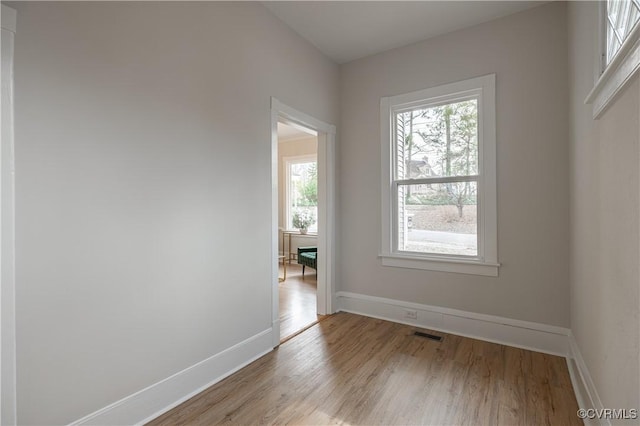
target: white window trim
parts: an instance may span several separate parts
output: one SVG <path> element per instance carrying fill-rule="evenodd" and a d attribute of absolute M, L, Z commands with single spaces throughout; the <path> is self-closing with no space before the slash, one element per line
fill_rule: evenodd
<path fill-rule="evenodd" d="M 585 100 L 585 104 L 592 104 L 593 112 L 593 118 L 598 119 L 616 99 L 618 94 L 623 91 L 626 86 L 630 82 L 640 69 L 640 24 L 637 24 L 625 40 L 614 57 L 599 76 L 592 90 L 587 96 Z M 601 52 L 599 52 L 600 59 L 598 62 L 602 68 L 606 62 L 606 23 L 603 22 L 606 17 L 606 2 L 602 2 L 600 10 L 600 46 Z"/>
<path fill-rule="evenodd" d="M 2 242 L 0 249 L 0 269 L 2 278 L 0 289 L 0 357 L 1 361 L 0 382 L 1 393 L 0 402 L 0 424 L 17 424 L 16 351 L 16 320 L 15 297 L 16 291 L 15 268 L 15 166 L 14 117 L 14 71 L 15 41 L 17 14 L 16 10 L 1 4 L 2 53 L 1 128 L 0 161 L 0 211 L 1 221 L 0 234 Z"/>
<path fill-rule="evenodd" d="M 497 245 L 496 151 L 495 79 L 495 74 L 483 76 L 405 94 L 382 98 L 380 107 L 381 125 L 381 155 L 382 159 L 381 214 L 382 224 L 380 257 L 383 265 L 397 267 L 490 276 L 497 276 L 499 267 Z M 467 96 L 471 94 L 478 97 L 478 143 L 479 147 L 478 214 L 478 257 L 449 256 L 400 252 L 394 251 L 394 219 L 395 211 L 392 188 L 394 164 L 392 125 L 392 113 L 413 106 L 436 102 L 438 98 L 448 99 Z"/>
<path fill-rule="evenodd" d="M 291 156 L 282 157 L 283 162 L 285 181 L 285 197 L 284 201 L 285 205 L 285 230 L 294 230 L 290 228 L 291 220 L 291 190 L 290 167 L 293 164 L 312 162 L 317 162 L 317 154 L 305 154 L 307 155 Z"/>

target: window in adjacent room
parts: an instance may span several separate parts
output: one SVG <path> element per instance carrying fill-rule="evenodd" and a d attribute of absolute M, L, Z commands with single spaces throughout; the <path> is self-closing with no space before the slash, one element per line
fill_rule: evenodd
<path fill-rule="evenodd" d="M 382 257 L 384 265 L 488 275 L 497 275 L 495 151 L 495 75 L 487 76 L 382 99 L 381 106 L 383 161 L 383 226 Z"/>
<path fill-rule="evenodd" d="M 284 157 L 285 166 L 286 186 L 286 217 L 287 229 L 298 229 L 294 224 L 294 218 L 296 215 L 302 219 L 309 219 L 311 223 L 308 227 L 309 232 L 317 232 L 317 208 L 318 202 L 317 179 L 317 159 L 315 155 L 310 156 L 290 157 Z"/>

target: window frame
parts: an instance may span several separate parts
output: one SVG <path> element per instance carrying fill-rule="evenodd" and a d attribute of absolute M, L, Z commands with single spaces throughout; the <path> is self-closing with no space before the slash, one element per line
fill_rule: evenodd
<path fill-rule="evenodd" d="M 496 151 L 495 108 L 495 73 L 478 77 L 403 94 L 381 98 L 380 106 L 381 128 L 382 183 L 381 190 L 382 224 L 380 257 L 383 265 L 408 268 L 491 276 L 497 276 L 499 267 L 497 245 Z M 478 176 L 477 203 L 478 215 L 477 224 L 478 246 L 477 256 L 470 256 L 398 251 L 398 212 L 397 189 L 398 183 L 405 180 L 395 180 L 396 172 L 396 157 L 395 114 L 399 112 L 446 103 L 451 103 L 471 98 L 478 99 Z"/>
<path fill-rule="evenodd" d="M 318 165 L 317 154 L 303 154 L 305 155 L 289 156 L 282 157 L 283 163 L 285 180 L 284 184 L 285 188 L 285 195 L 284 199 L 285 207 L 285 229 L 288 231 L 295 230 L 292 226 L 291 199 L 291 165 L 305 163 L 315 162 L 317 167 Z M 316 206 L 316 223 L 314 224 L 317 229 L 318 211 L 318 206 Z M 312 233 L 316 233 L 318 231 L 312 231 Z"/>
<path fill-rule="evenodd" d="M 598 56 L 593 88 L 586 98 L 584 103 L 592 105 L 593 118 L 598 120 L 637 73 L 640 69 L 640 21 L 636 23 L 611 60 L 607 64 L 607 36 L 608 24 L 607 2 L 601 0 L 599 10 L 599 45 L 597 49 Z M 637 4 L 639 1 L 629 0 Z"/>

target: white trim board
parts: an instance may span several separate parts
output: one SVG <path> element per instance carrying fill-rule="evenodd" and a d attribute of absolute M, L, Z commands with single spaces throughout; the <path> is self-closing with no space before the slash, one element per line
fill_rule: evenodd
<path fill-rule="evenodd" d="M 596 388 L 572 333 L 568 335 L 569 345 L 569 355 L 567 358 L 567 364 L 573 388 L 579 407 L 585 409 L 593 409 L 602 410 L 604 407 L 598 394 Z M 584 422 L 586 426 L 593 425 L 610 426 L 611 422 L 607 419 L 591 419 L 585 418 Z"/>
<path fill-rule="evenodd" d="M 0 390 L 0 425 L 13 425 L 18 423 L 17 416 L 16 330 L 15 303 L 15 176 L 14 133 L 14 90 L 13 61 L 17 11 L 3 4 L 1 8 L 2 40 L 2 79 L 1 124 L 2 132 L 0 151 L 0 237 L 0 273 L 1 277 L 0 296 Z"/>
<path fill-rule="evenodd" d="M 152 420 L 225 378 L 273 350 L 272 345 L 273 328 L 269 328 L 207 359 L 197 363 L 167 378 L 71 423 L 71 425 L 134 425 L 143 424 Z"/>
<path fill-rule="evenodd" d="M 570 329 L 532 322 L 433 306 L 346 292 L 337 292 L 339 311 L 348 312 L 415 326 L 530 350 L 565 357 L 569 354 L 569 339 Z M 417 312 L 415 319 L 406 318 L 406 310 Z"/>

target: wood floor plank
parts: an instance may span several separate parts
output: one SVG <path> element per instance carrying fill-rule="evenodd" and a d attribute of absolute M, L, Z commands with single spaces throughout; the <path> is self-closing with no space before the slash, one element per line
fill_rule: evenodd
<path fill-rule="evenodd" d="M 252 424 L 315 424 L 382 425 L 403 424 L 478 425 L 583 424 L 576 416 L 577 405 L 565 362 L 563 358 L 437 332 L 428 332 L 444 337 L 441 342 L 414 336 L 415 327 L 340 312 L 330 317 L 284 343 L 279 348 L 151 422 L 151 426 L 170 425 Z"/>
<path fill-rule="evenodd" d="M 287 266 L 286 280 L 279 283 L 279 304 L 280 336 L 282 341 L 300 331 L 324 317 L 317 315 L 317 276 L 314 270 L 309 268 L 303 278 L 301 265 L 293 263 Z M 280 263 L 280 277 L 284 275 L 283 267 Z"/>

